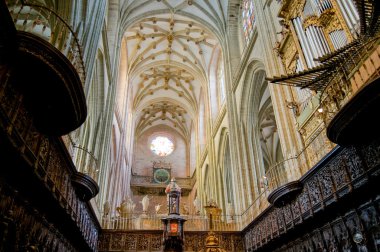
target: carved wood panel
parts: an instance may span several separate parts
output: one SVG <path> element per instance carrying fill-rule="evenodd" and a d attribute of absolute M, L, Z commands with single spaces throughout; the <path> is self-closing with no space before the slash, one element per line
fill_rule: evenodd
<path fill-rule="evenodd" d="M 314 167 L 312 174 L 300 179 L 304 186 L 302 192 L 292 201 L 288 204 L 278 208 L 270 207 L 258 220 L 254 220 L 250 227 L 243 234 L 246 246 L 249 251 L 303 251 L 349 251 L 355 249 L 359 251 L 380 251 L 380 190 L 378 186 L 380 165 L 380 143 L 376 141 L 369 146 L 351 147 L 337 149 L 326 161 Z M 307 229 L 308 233 L 300 232 L 296 239 L 282 238 L 292 230 L 292 235 L 302 228 Z M 358 234 L 363 236 L 363 242 L 355 243 L 353 237 Z M 281 239 L 282 245 L 273 248 L 270 244 Z M 317 216 L 321 214 L 327 215 L 320 222 Z M 333 206 L 340 210 L 331 210 Z M 362 191 L 356 193 L 357 189 Z M 332 211 L 327 214 L 326 211 Z"/>
<path fill-rule="evenodd" d="M 44 135 L 37 131 L 31 115 L 27 109 L 23 97 L 13 83 L 13 79 L 0 76 L 0 126 L 0 138 L 8 144 L 1 156 L 0 162 L 8 165 L 1 170 L 0 186 L 8 187 L 15 192 L 19 190 L 28 190 L 32 186 L 31 192 L 38 189 L 51 195 L 51 200 L 39 199 L 40 195 L 32 194 L 22 196 L 16 195 L 11 201 L 5 198 L 1 201 L 0 208 L 7 209 L 13 206 L 18 206 L 14 211 L 15 215 L 4 210 L 0 218 L 4 218 L 9 225 L 6 229 L 11 228 L 10 232 L 18 238 L 30 236 L 31 231 L 39 234 L 32 239 L 33 243 L 27 239 L 16 242 L 22 244 L 35 243 L 37 247 L 45 243 L 52 247 L 47 251 L 55 251 L 58 246 L 57 251 L 76 251 L 75 242 L 69 241 L 66 235 L 60 233 L 62 229 L 72 229 L 73 233 L 77 232 L 82 238 L 83 244 L 87 244 L 87 249 L 96 250 L 99 230 L 100 227 L 96 224 L 96 218 L 92 213 L 88 205 L 83 204 L 76 195 L 70 180 L 73 170 L 71 162 L 62 150 L 60 140 L 56 137 L 51 137 Z M 12 76 L 12 72 L 3 69 L 0 74 Z M 50 221 L 47 216 L 55 215 L 56 220 Z M 51 213 L 52 209 L 60 209 L 61 213 Z M 70 220 L 74 223 L 59 223 L 64 220 Z M 45 200 L 44 204 L 34 204 L 41 200 Z M 46 235 L 42 237 L 41 232 L 47 231 Z M 7 163 L 13 163 L 17 167 L 12 167 Z M 13 182 L 20 180 L 23 174 L 23 182 Z M 24 247 L 19 250 L 29 250 Z M 10 240 L 11 245 L 16 241 Z M 21 202 L 16 204 L 12 200 Z M 0 236 L 6 233 L 0 232 Z M 4 177 L 8 178 L 2 181 Z M 2 142 L 2 146 L 6 143 Z"/>
<path fill-rule="evenodd" d="M 118 231 L 104 230 L 100 236 L 99 245 L 99 251 L 162 251 L 162 231 L 136 232 Z M 244 246 L 242 238 L 239 233 L 217 233 L 221 247 L 227 251 L 235 252 L 244 251 Z M 185 232 L 184 251 L 198 251 L 205 248 L 205 244 L 206 232 Z"/>

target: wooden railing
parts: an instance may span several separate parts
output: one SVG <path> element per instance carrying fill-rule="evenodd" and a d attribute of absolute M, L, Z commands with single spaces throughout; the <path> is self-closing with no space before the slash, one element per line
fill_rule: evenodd
<path fill-rule="evenodd" d="M 99 231 L 99 224 L 89 203 L 81 201 L 78 197 L 71 181 L 71 176 L 77 172 L 75 167 L 70 158 L 62 141 L 57 137 L 44 135 L 38 131 L 33 123 L 33 118 L 25 106 L 24 95 L 18 92 L 11 80 L 8 78 L 11 74 L 10 70 L 5 68 L 0 68 L 0 133 L 4 134 L 14 149 L 18 151 L 17 155 L 25 162 L 29 164 L 27 169 L 22 173 L 30 174 L 30 180 L 36 181 L 37 186 L 45 188 L 53 198 L 52 203 L 56 209 L 60 209 L 65 212 L 64 217 L 70 220 L 70 223 L 62 223 L 67 229 L 70 225 L 73 229 L 78 231 L 91 249 L 95 251 L 96 249 Z M 33 197 L 41 197 L 38 194 Z"/>

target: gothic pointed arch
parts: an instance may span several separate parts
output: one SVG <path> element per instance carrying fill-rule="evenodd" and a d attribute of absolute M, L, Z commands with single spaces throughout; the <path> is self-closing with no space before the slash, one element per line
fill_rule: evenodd
<path fill-rule="evenodd" d="M 231 151 L 230 144 L 229 133 L 227 128 L 222 128 L 220 135 L 220 142 L 218 148 L 218 160 L 216 178 L 217 182 L 220 186 L 221 192 L 221 199 L 219 199 L 221 209 L 223 209 L 226 216 L 229 214 L 228 211 L 232 211 L 236 203 L 234 198 L 235 192 L 234 184 L 237 182 L 233 180 L 232 174 L 233 174 L 232 168 Z"/>
<path fill-rule="evenodd" d="M 244 126 L 246 137 L 248 139 L 245 144 L 247 151 L 247 161 L 248 165 L 253 171 L 251 179 L 254 187 L 259 188 L 259 191 L 264 190 L 263 181 L 266 177 L 266 174 L 274 165 L 283 160 L 282 152 L 277 130 L 277 124 L 274 114 L 270 91 L 268 87 L 268 83 L 265 78 L 266 74 L 262 63 L 254 60 L 249 65 L 244 80 L 244 85 L 243 94 L 240 112 L 241 116 L 240 120 Z"/>

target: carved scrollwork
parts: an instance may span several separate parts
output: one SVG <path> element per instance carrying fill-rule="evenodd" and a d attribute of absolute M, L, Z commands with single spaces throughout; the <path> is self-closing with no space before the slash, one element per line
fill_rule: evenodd
<path fill-rule="evenodd" d="M 334 15 L 333 17 L 328 24 L 325 24 L 325 32 L 328 34 L 335 31 L 339 30 L 343 30 L 343 28 L 338 18 Z"/>
<path fill-rule="evenodd" d="M 303 11 L 304 7 L 306 3 L 306 0 L 298 0 L 296 1 L 290 1 L 290 5 L 288 11 L 289 9 L 289 18 L 292 19 L 297 17 L 301 15 Z"/>
<path fill-rule="evenodd" d="M 284 213 L 283 209 L 277 209 L 277 219 L 278 227 L 280 232 L 284 229 L 285 225 L 284 217 Z"/>
<path fill-rule="evenodd" d="M 343 156 L 345 160 L 347 165 L 346 166 L 350 174 L 351 178 L 351 180 L 354 180 L 364 173 L 364 168 L 361 160 L 359 156 L 358 156 L 354 147 L 349 147 L 344 151 Z"/>
<path fill-rule="evenodd" d="M 317 178 L 314 178 L 308 182 L 308 190 L 310 197 L 312 205 L 316 205 L 316 204 L 320 203 L 322 198 Z"/>
<path fill-rule="evenodd" d="M 380 163 L 380 144 L 375 142 L 375 143 L 369 145 L 365 147 L 362 151 L 362 152 L 364 155 L 365 161 L 367 165 L 367 167 L 371 169 L 378 166 Z"/>
<path fill-rule="evenodd" d="M 296 69 L 296 62 L 298 58 L 297 49 L 295 45 L 295 43 L 292 37 L 289 37 L 286 41 L 285 43 L 279 51 L 279 54 L 281 57 L 282 62 L 288 73 L 294 73 Z"/>
<path fill-rule="evenodd" d="M 337 14 L 335 10 L 333 9 L 327 9 L 320 15 L 319 20 L 320 25 L 324 27 L 326 32 L 327 33 L 331 33 L 332 31 L 339 30 L 343 29 L 341 24 L 337 16 Z"/>
<path fill-rule="evenodd" d="M 330 172 L 330 170 L 326 167 L 319 175 L 318 177 L 321 187 L 323 198 L 325 199 L 332 195 L 334 191 L 334 189 L 332 179 Z"/>
<path fill-rule="evenodd" d="M 299 197 L 300 208 L 301 208 L 302 213 L 304 213 L 308 211 L 309 209 L 310 211 L 310 204 L 309 197 L 306 191 L 306 189 Z"/>
<path fill-rule="evenodd" d="M 347 185 L 348 180 L 349 180 L 346 172 L 343 166 L 342 157 L 339 157 L 331 163 L 331 174 L 334 180 L 335 184 L 337 190 L 341 188 L 346 185 Z"/>
<path fill-rule="evenodd" d="M 291 209 L 291 205 L 287 205 L 283 208 L 284 210 L 285 223 L 287 224 L 291 223 L 293 219 Z"/>
<path fill-rule="evenodd" d="M 304 19 L 303 23 L 303 27 L 305 30 L 310 26 L 318 26 L 316 27 L 322 26 L 320 22 L 320 19 L 315 15 L 311 15 Z"/>

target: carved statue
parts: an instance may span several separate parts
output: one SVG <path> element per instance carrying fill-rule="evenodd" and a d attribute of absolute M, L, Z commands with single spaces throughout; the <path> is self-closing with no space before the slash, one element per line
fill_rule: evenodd
<path fill-rule="evenodd" d="M 156 206 L 155 204 L 155 212 L 157 215 L 162 205 L 161 204 L 157 204 Z"/>
<path fill-rule="evenodd" d="M 103 216 L 105 217 L 109 215 L 110 209 L 110 205 L 109 201 L 106 201 L 103 206 Z"/>
<path fill-rule="evenodd" d="M 184 215 L 188 215 L 189 213 L 189 208 L 185 202 L 182 207 L 183 209 L 183 213 Z"/>
<path fill-rule="evenodd" d="M 262 176 L 260 179 L 260 188 L 262 192 L 266 190 L 269 186 L 269 181 L 267 177 L 266 176 Z"/>
<path fill-rule="evenodd" d="M 135 207 L 135 203 L 133 201 L 129 196 L 128 199 L 124 199 L 119 207 L 116 208 L 121 217 L 127 217 L 133 213 Z"/>
<path fill-rule="evenodd" d="M 193 203 L 195 210 L 195 214 L 199 214 L 201 209 L 201 204 L 200 200 L 196 197 L 193 202 Z"/>
<path fill-rule="evenodd" d="M 298 116 L 300 112 L 299 109 L 299 104 L 297 102 L 293 101 L 286 101 L 288 100 L 285 101 L 286 103 L 287 108 L 291 109 L 293 112 L 294 116 Z"/>
<path fill-rule="evenodd" d="M 177 209 L 176 201 L 177 200 L 173 199 L 171 205 L 171 210 L 172 208 L 171 212 L 174 213 L 178 210 Z"/>
<path fill-rule="evenodd" d="M 149 205 L 149 201 L 150 201 L 148 194 L 147 196 L 146 194 L 140 202 L 141 203 L 143 208 L 143 212 L 146 213 L 148 209 Z"/>

